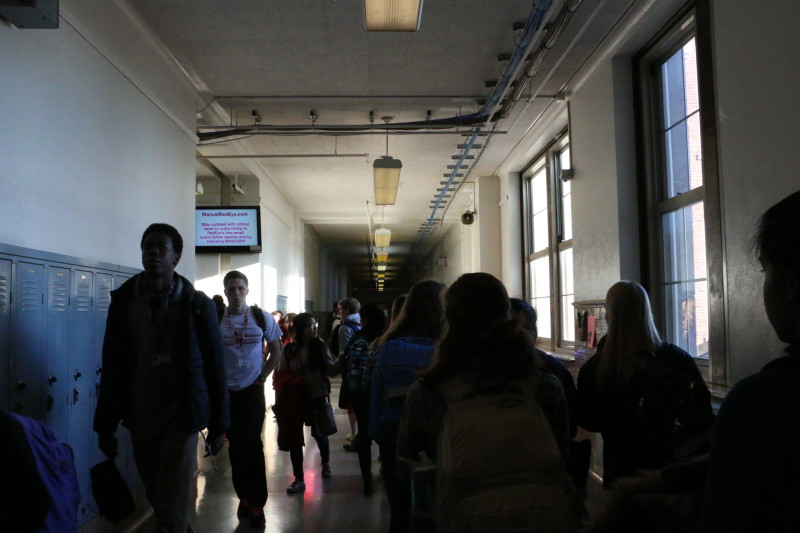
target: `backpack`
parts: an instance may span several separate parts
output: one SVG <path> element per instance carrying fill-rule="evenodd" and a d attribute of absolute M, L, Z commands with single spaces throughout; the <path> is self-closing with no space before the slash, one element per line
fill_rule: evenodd
<path fill-rule="evenodd" d="M 456 378 L 441 382 L 439 390 L 447 405 L 437 447 L 434 515 L 438 533 L 463 533 L 492 531 L 513 532 L 571 532 L 577 530 L 577 521 L 569 478 L 550 423 L 536 402 L 539 373 L 520 380 L 495 380 L 471 386 Z"/>
<path fill-rule="evenodd" d="M 7 413 L 16 420 L 23 429 L 35 461 L 38 473 L 49 495 L 52 504 L 39 532 L 46 533 L 68 533 L 77 531 L 77 515 L 80 493 L 72 449 L 69 445 L 59 442 L 52 431 L 42 422 L 23 416 Z"/>
<path fill-rule="evenodd" d="M 339 334 L 340 328 L 344 325 L 346 325 L 356 333 L 361 330 L 361 326 L 359 323 L 352 321 L 343 321 L 336 325 L 331 335 L 329 346 L 330 350 L 334 357 L 338 357 L 339 353 Z"/>
<path fill-rule="evenodd" d="M 636 410 L 636 416 L 639 421 L 643 449 L 655 450 L 655 459 L 658 467 L 686 454 L 678 451 L 685 445 L 709 433 L 714 421 L 710 398 L 710 393 L 699 375 L 693 373 L 687 368 L 684 354 L 665 342 L 656 352 L 644 354 L 646 363 L 641 373 Z M 695 449 L 691 452 L 703 451 Z"/>
<path fill-rule="evenodd" d="M 431 361 L 436 340 L 412 337 L 404 337 L 387 341 L 376 356 L 376 361 L 372 373 L 369 434 L 371 439 L 379 443 L 395 444 L 400 417 L 409 388 L 417 379 L 417 371 L 427 367 Z"/>

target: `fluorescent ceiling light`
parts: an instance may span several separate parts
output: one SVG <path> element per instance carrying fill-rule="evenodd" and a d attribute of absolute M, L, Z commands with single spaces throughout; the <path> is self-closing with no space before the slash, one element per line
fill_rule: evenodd
<path fill-rule="evenodd" d="M 381 227 L 375 231 L 375 245 L 380 248 L 386 248 L 389 246 L 391 238 L 391 231 L 387 228 Z"/>
<path fill-rule="evenodd" d="M 378 264 L 376 268 L 378 272 L 385 272 L 387 267 L 386 264 Z"/>
<path fill-rule="evenodd" d="M 423 0 L 364 0 L 365 14 L 365 26 L 368 31 L 402 31 L 411 32 L 419 30 Z"/>
<path fill-rule="evenodd" d="M 380 263 L 384 263 L 388 262 L 388 252 L 384 250 L 383 250 L 376 252 L 376 262 Z"/>
<path fill-rule="evenodd" d="M 394 205 L 396 200 L 402 164 L 400 160 L 391 157 L 387 155 L 376 159 L 373 164 L 374 172 L 374 192 L 376 205 Z"/>

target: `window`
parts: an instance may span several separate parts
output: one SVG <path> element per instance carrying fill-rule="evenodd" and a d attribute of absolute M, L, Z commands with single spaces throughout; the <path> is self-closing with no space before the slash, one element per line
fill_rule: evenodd
<path fill-rule="evenodd" d="M 529 303 L 537 310 L 538 320 L 539 343 L 543 348 L 552 350 L 558 347 L 570 348 L 575 339 L 574 312 L 572 304 L 574 300 L 572 257 L 572 227 L 570 182 L 561 180 L 562 172 L 571 169 L 569 137 L 563 134 L 555 141 L 522 172 L 525 207 L 525 242 L 527 293 Z"/>
<path fill-rule="evenodd" d="M 698 67 L 698 36 L 694 10 L 683 14 L 637 58 L 642 99 L 640 123 L 645 141 L 642 146 L 647 211 L 649 215 L 647 236 L 648 264 L 651 297 L 662 335 L 666 340 L 679 346 L 701 362 L 710 358 L 713 314 L 710 304 L 709 257 L 721 257 L 721 247 L 707 235 L 713 235 L 718 212 L 715 143 L 702 133 L 701 120 L 705 123 L 701 78 L 702 71 Z M 706 160 L 710 150 L 712 164 Z"/>

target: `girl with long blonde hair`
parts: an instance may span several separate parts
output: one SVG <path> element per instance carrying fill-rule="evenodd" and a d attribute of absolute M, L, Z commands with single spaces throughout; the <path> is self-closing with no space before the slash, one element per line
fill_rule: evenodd
<path fill-rule="evenodd" d="M 641 469 L 655 469 L 663 467 L 674 459 L 674 451 L 685 435 L 675 433 L 676 421 L 700 421 L 706 428 L 711 416 L 710 393 L 692 357 L 678 346 L 662 340 L 655 326 L 647 293 L 641 285 L 632 281 L 619 281 L 610 288 L 606 297 L 608 332 L 600 341 L 595 354 L 580 369 L 578 378 L 577 403 L 578 424 L 586 430 L 601 433 L 603 438 L 603 486 L 610 486 L 620 477 L 633 475 Z"/>

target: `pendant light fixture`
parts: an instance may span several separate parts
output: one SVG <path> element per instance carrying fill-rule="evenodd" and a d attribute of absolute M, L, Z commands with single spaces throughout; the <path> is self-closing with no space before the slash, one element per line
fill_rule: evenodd
<path fill-rule="evenodd" d="M 391 237 L 391 231 L 387 228 L 383 227 L 383 208 L 382 206 L 381 223 L 381 227 L 375 230 L 375 235 L 374 233 L 375 241 L 375 246 L 379 248 L 386 248 L 390 245 Z"/>
<path fill-rule="evenodd" d="M 373 164 L 374 178 L 374 192 L 376 205 L 394 205 L 396 201 L 400 175 L 402 164 L 400 160 L 395 159 L 388 155 L 388 140 L 389 136 L 387 128 L 386 141 L 386 155 L 375 160 Z M 387 127 L 392 118 L 387 116 L 382 118 Z"/>

